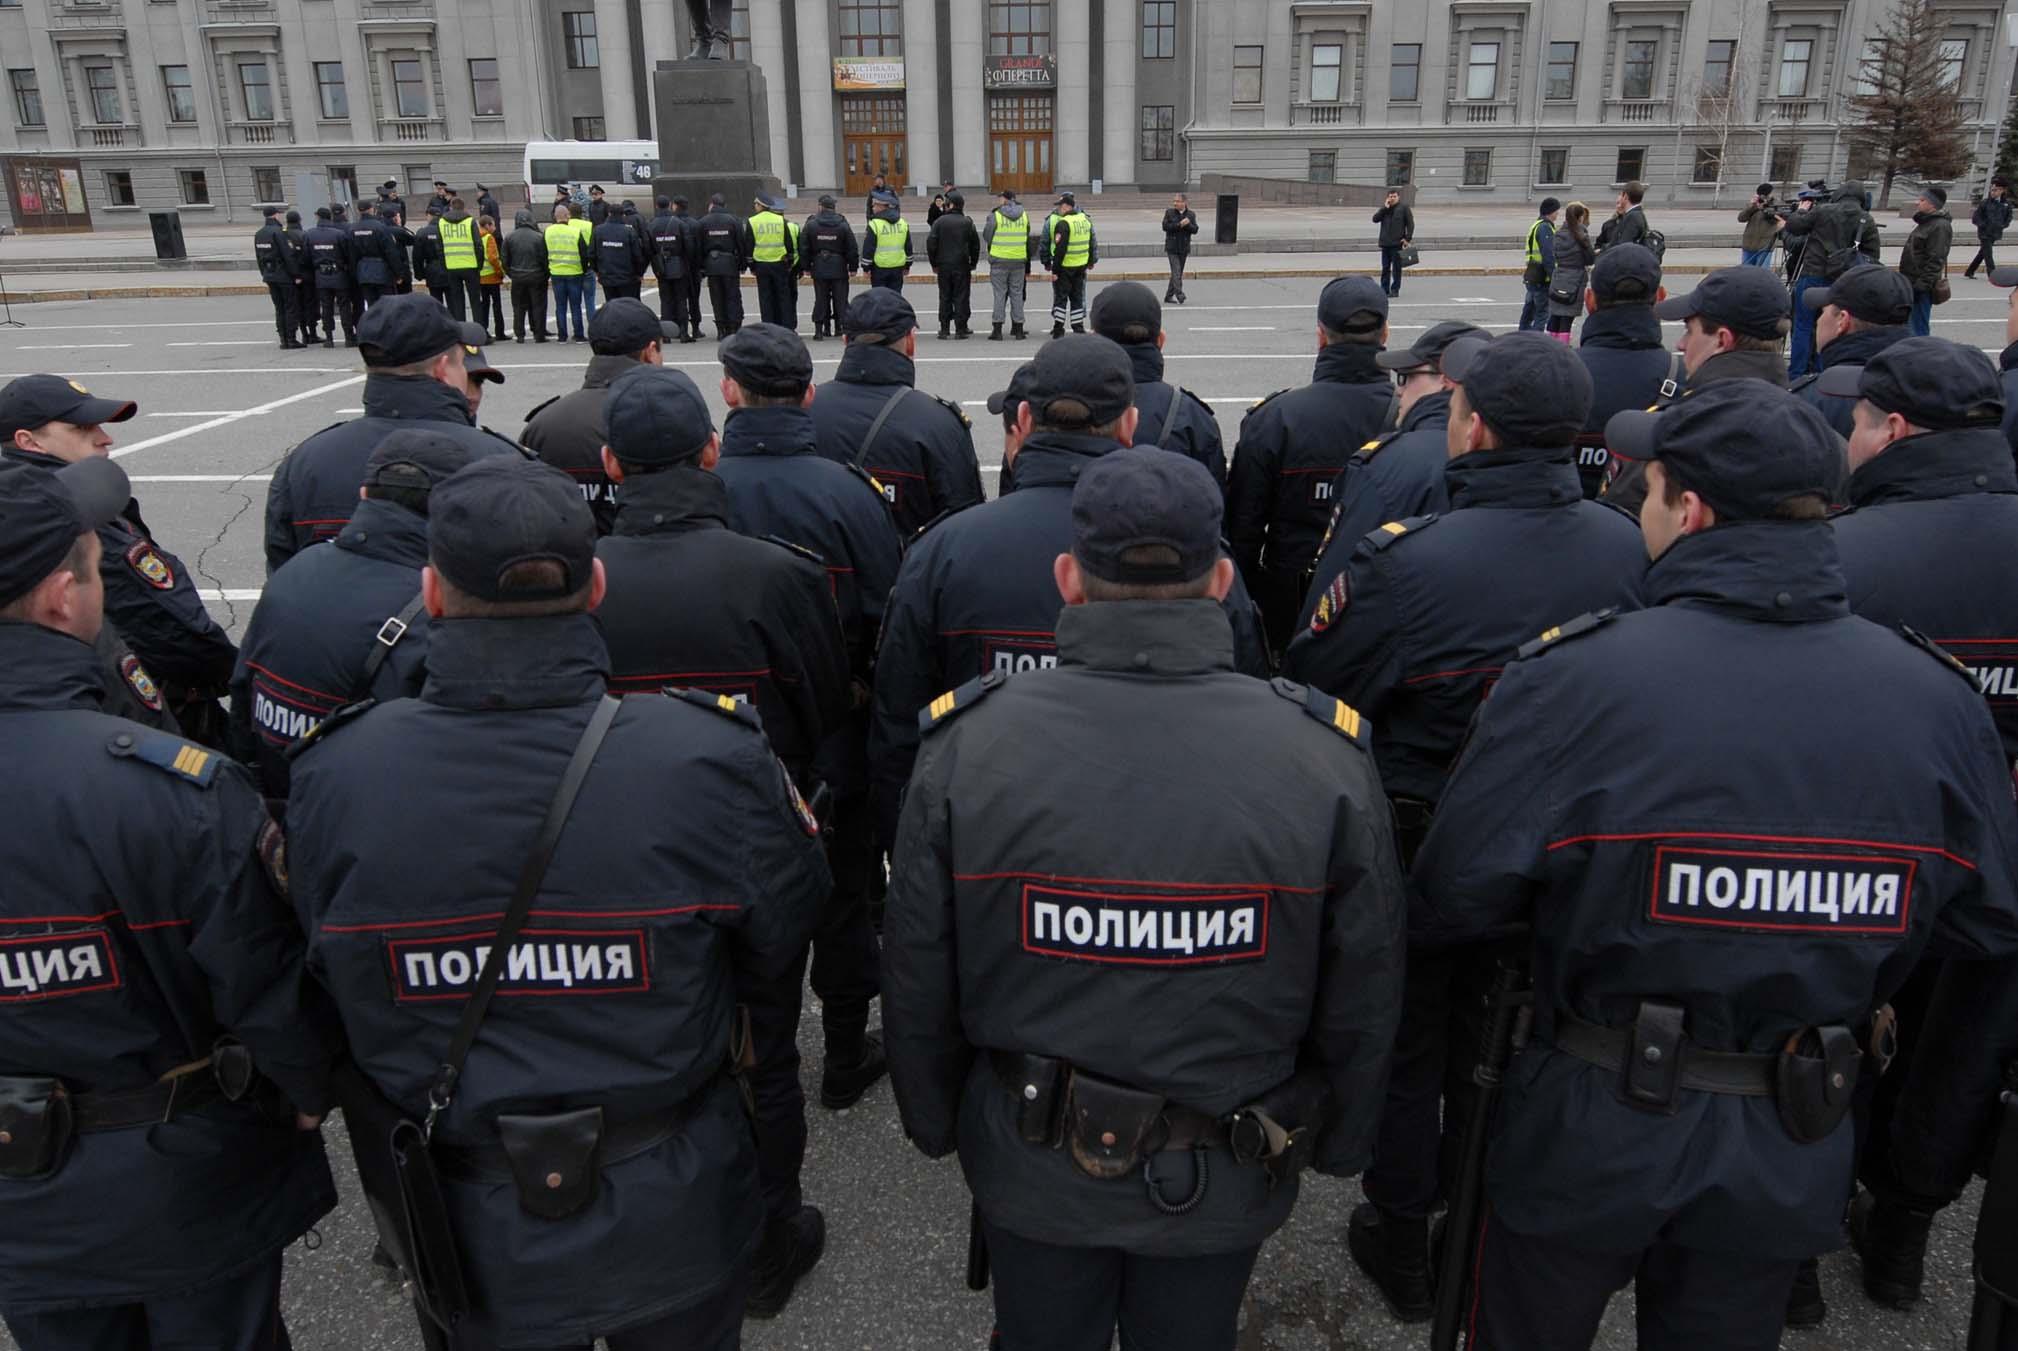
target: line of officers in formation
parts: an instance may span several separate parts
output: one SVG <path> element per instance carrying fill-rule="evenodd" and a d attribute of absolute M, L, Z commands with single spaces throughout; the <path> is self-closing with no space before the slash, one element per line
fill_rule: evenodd
<path fill-rule="evenodd" d="M 966 419 L 915 387 L 915 314 L 894 289 L 853 298 L 841 371 L 818 389 L 800 336 L 760 322 L 723 340 L 720 429 L 694 381 L 661 363 L 673 330 L 627 297 L 597 311 L 586 387 L 535 414 L 521 447 L 476 425 L 482 338 L 425 297 L 381 297 L 359 321 L 365 414 L 305 439 L 278 465 L 267 506 L 268 587 L 234 647 L 104 454 L 134 406 L 43 375 L 0 389 L 0 724 L 10 751 L 0 905 L 0 1313 L 22 1347 L 280 1345 L 279 1252 L 335 1204 L 317 1122 L 341 1100 L 380 1231 L 416 1289 L 430 1346 L 735 1347 L 743 1317 L 775 1315 L 824 1250 L 824 1220 L 800 1187 L 806 1132 L 796 1033 L 805 981 L 821 999 L 823 1106 L 845 1108 L 890 1073 L 907 1136 L 928 1155 L 960 1154 L 1007 1351 L 1233 1347 L 1244 1287 L 1307 1168 L 1364 1181 L 1348 1245 L 1401 1320 L 1430 1311 L 1429 1221 L 1452 1193 L 1480 966 L 1526 964 L 1534 1001 L 1493 1122 L 1482 1220 L 1459 1267 L 1473 1347 L 1587 1347 L 1612 1293 L 1634 1282 L 1641 1347 L 1762 1348 L 1823 1313 L 1812 1261 L 1850 1239 L 1880 1303 L 1917 1302 L 1930 1226 L 1975 1170 L 2018 1032 L 2018 604 L 2011 378 L 1971 347 L 1909 336 L 1898 274 L 1861 266 L 1813 289 L 1825 371 L 1786 391 L 1787 290 L 1763 269 L 1730 268 L 1665 301 L 1654 256 L 1629 244 L 1601 256 L 1581 348 L 1446 321 L 1391 349 L 1381 287 L 1341 277 L 1318 296 L 1314 379 L 1247 412 L 1228 469 L 1209 408 L 1163 377 L 1161 307 L 1132 282 L 1099 292 L 1088 333 L 1046 343 L 988 403 L 1005 446 L 1000 493 L 986 502 Z"/>

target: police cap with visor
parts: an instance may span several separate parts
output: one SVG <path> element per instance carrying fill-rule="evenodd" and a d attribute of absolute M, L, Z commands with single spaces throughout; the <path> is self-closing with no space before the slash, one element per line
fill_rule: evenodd
<path fill-rule="evenodd" d="M 429 561 L 454 588 L 475 598 L 501 603 L 555 600 L 573 596 L 588 586 L 594 570 L 596 534 L 594 519 L 575 482 L 563 471 L 536 461 L 507 456 L 486 456 L 471 463 L 432 490 L 429 518 Z M 528 562 L 556 564 L 557 582 L 536 587 L 512 576 L 513 570 Z"/>
<path fill-rule="evenodd" d="M 1810 403 L 1762 381 L 1736 380 L 1714 383 L 1660 411 L 1627 410 L 1614 415 L 1605 426 L 1606 445 L 1613 455 L 1636 461 L 1660 461 L 1665 473 L 1684 489 L 1695 492 L 1725 520 L 1770 519 L 1787 500 L 1804 496 L 1830 498 L 1843 478 L 1845 459 L 1840 438 Z"/>
<path fill-rule="evenodd" d="M 53 470 L 17 462 L 0 463 L 0 606 L 9 605 L 26 595 L 58 569 L 80 538 L 117 517 L 131 497 L 127 474 L 109 458 L 94 456 Z"/>

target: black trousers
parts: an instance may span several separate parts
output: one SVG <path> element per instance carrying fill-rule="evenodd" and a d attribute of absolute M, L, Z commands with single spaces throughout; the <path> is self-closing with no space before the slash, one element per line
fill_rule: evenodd
<path fill-rule="evenodd" d="M 449 311 L 457 320 L 472 319 L 481 322 L 483 294 L 479 270 L 451 272 L 446 298 Z"/>
<path fill-rule="evenodd" d="M 751 267 L 755 280 L 761 322 L 795 329 L 797 322 L 797 282 L 790 264 L 783 262 L 754 262 Z"/>
<path fill-rule="evenodd" d="M 299 321 L 298 331 L 306 340 L 316 337 L 317 303 L 317 293 L 312 279 L 305 279 L 294 283 L 295 303 Z"/>
<path fill-rule="evenodd" d="M 503 339 L 505 324 L 503 306 L 503 288 L 501 282 L 481 285 L 481 296 L 482 304 L 477 316 L 477 323 L 489 327 L 495 338 Z"/>
<path fill-rule="evenodd" d="M 1965 271 L 1965 276 L 1973 277 L 1979 266 L 1994 271 L 1996 265 L 1993 254 L 1996 241 L 1982 239 L 1979 235 L 1979 249 Z"/>
<path fill-rule="evenodd" d="M 869 286 L 891 289 L 901 293 L 909 268 L 896 268 L 884 269 L 871 266 L 869 270 Z"/>
<path fill-rule="evenodd" d="M 637 280 L 625 281 L 604 282 L 603 286 L 605 301 L 620 298 L 641 299 L 641 282 Z"/>
<path fill-rule="evenodd" d="M 1052 317 L 1055 325 L 1069 323 L 1083 326 L 1086 316 L 1086 296 L 1087 268 L 1061 268 L 1054 270 Z"/>
<path fill-rule="evenodd" d="M 849 282 L 847 277 L 835 278 L 823 278 L 816 276 L 812 279 L 814 296 L 812 318 L 816 331 L 836 332 L 843 326 L 849 298 Z"/>
<path fill-rule="evenodd" d="M 274 310 L 277 332 L 282 342 L 298 341 L 301 322 L 297 289 L 292 279 L 266 282 Z"/>
<path fill-rule="evenodd" d="M 961 333 L 970 332 L 971 310 L 971 275 L 969 270 L 963 267 L 937 273 L 939 297 L 939 326 L 943 330 L 952 325 Z"/>
<path fill-rule="evenodd" d="M 318 288 L 318 298 L 322 329 L 325 336 L 333 336 L 339 322 L 347 339 L 354 335 L 354 322 L 351 309 L 350 292 L 344 290 Z"/>
<path fill-rule="evenodd" d="M 385 295 L 390 288 L 386 286 L 360 284 L 356 289 L 358 300 L 358 311 L 361 317 L 363 312 L 367 311 Z"/>
<path fill-rule="evenodd" d="M 813 938 L 809 984 L 821 1001 L 827 1058 L 841 1064 L 859 1060 L 871 1002 L 880 992 L 880 953 L 871 918 L 872 908 L 882 900 L 884 879 L 872 805 L 867 793 L 839 800 L 832 811 L 827 853 L 834 885 Z"/>
<path fill-rule="evenodd" d="M 251 1270 L 185 1294 L 133 1304 L 32 1314 L 4 1313 L 4 1321 L 21 1351 L 146 1351 L 150 1348 L 208 1348 L 214 1351 L 289 1351 L 292 1345 L 278 1305 L 283 1260 L 278 1254 Z"/>
<path fill-rule="evenodd" d="M 513 281 L 510 285 L 512 303 L 514 336 L 525 337 L 529 328 L 532 335 L 541 338 L 547 337 L 547 283 L 543 280 L 529 282 Z"/>
<path fill-rule="evenodd" d="M 603 1343 L 611 1351 L 738 1351 L 750 1278 L 747 1268 L 720 1291 L 700 1303 L 645 1324 L 604 1336 Z M 494 1351 L 495 1342 L 484 1334 L 465 1331 L 454 1351 Z M 449 1351 L 437 1329 L 422 1321 L 422 1339 L 427 1351 Z M 594 1351 L 588 1343 L 556 1348 L 552 1351 Z"/>
<path fill-rule="evenodd" d="M 1491 963 L 1465 950 L 1425 952 L 1409 951 L 1402 1011 L 1373 1158 L 1361 1181 L 1366 1197 L 1383 1210 L 1407 1219 L 1427 1218 L 1436 1201 L 1445 1194 L 1462 1161 L 1463 1138 L 1475 1089 L 1471 1079 L 1484 1018 L 1483 997 L 1491 978 Z"/>
<path fill-rule="evenodd" d="M 739 328 L 745 318 L 739 275 L 711 275 L 707 277 L 709 299 L 714 321 L 719 331 L 732 332 Z"/>
<path fill-rule="evenodd" d="M 1400 247 L 1383 245 L 1380 249 L 1381 259 L 1381 285 L 1391 295 L 1399 295 L 1404 270 L 1400 263 Z"/>
<path fill-rule="evenodd" d="M 703 321 L 701 300 L 704 289 L 701 274 L 690 272 L 684 280 L 688 321 L 691 331 L 698 335 Z"/>
<path fill-rule="evenodd" d="M 1053 1246 L 1025 1238 L 983 1221 L 992 1271 L 999 1351 L 1109 1351 L 1118 1326 L 1121 1351 L 1231 1351 L 1238 1335 L 1238 1313 L 1260 1247 L 1188 1258 L 1146 1257 L 1111 1248 Z"/>
<path fill-rule="evenodd" d="M 693 298 L 693 279 L 685 275 L 668 279 L 658 279 L 657 286 L 661 321 L 685 327 L 690 324 L 697 330 L 699 322 L 698 307 Z"/>

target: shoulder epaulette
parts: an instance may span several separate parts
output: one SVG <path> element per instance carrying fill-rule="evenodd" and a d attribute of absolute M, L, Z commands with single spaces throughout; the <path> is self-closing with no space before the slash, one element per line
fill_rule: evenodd
<path fill-rule="evenodd" d="M 762 717 L 751 704 L 717 692 L 684 687 L 668 687 L 663 691 L 667 695 L 697 706 L 709 709 L 755 730 L 762 731 Z"/>
<path fill-rule="evenodd" d="M 1438 514 L 1433 513 L 1387 522 L 1366 533 L 1359 542 L 1358 548 L 1370 553 L 1387 549 L 1402 537 L 1425 529 L 1439 519 Z"/>
<path fill-rule="evenodd" d="M 1187 388 L 1182 388 L 1182 394 L 1205 410 L 1209 414 L 1215 414 L 1212 406 L 1205 400 Z"/>
<path fill-rule="evenodd" d="M 207 787 L 215 780 L 222 756 L 172 735 L 135 727 L 112 736 L 106 744 L 107 751 L 116 758 L 131 759 L 145 763 L 183 780 Z"/>
<path fill-rule="evenodd" d="M 525 422 L 529 424 L 543 411 L 558 402 L 562 395 L 555 395 L 531 408 L 525 415 Z"/>
<path fill-rule="evenodd" d="M 1354 455 L 1362 459 L 1370 459 L 1396 438 L 1403 434 L 1401 429 L 1397 428 L 1388 431 L 1364 443 Z"/>
<path fill-rule="evenodd" d="M 1972 691 L 1981 694 L 1982 688 L 1977 679 L 1959 659 L 1921 632 L 1907 625 L 1901 624 L 1896 631 L 1910 643 L 1928 653 L 1968 683 Z"/>
<path fill-rule="evenodd" d="M 296 448 L 317 436 L 340 427 L 346 426 L 350 420 L 346 419 L 335 422 L 317 430 L 316 432 L 296 443 Z M 288 452 L 291 454 L 292 450 Z"/>
<path fill-rule="evenodd" d="M 1303 685 L 1278 676 L 1270 682 L 1271 688 L 1281 697 L 1301 706 L 1306 714 L 1362 748 L 1367 746 L 1370 729 L 1365 718 L 1348 704 L 1312 686 Z"/>
<path fill-rule="evenodd" d="M 1608 607 L 1598 611 L 1586 613 L 1546 630 L 1536 638 L 1520 646 L 1516 654 L 1517 659 L 1524 660 L 1559 645 L 1564 641 L 1582 636 L 1594 631 L 1614 619 L 1618 613 L 1617 607 Z"/>
<path fill-rule="evenodd" d="M 999 671 L 993 671 L 936 697 L 919 714 L 919 727 L 921 734 L 928 734 L 951 720 L 953 716 L 970 708 L 1007 681 L 1007 675 Z"/>
<path fill-rule="evenodd" d="M 842 465 L 851 475 L 857 477 L 872 489 L 880 500 L 888 501 L 883 486 L 868 470 L 853 462 L 847 462 Z"/>
<path fill-rule="evenodd" d="M 354 721 L 377 705 L 377 699 L 368 698 L 343 705 L 326 716 L 311 730 L 287 746 L 282 753 L 290 762 L 342 727 Z"/>
<path fill-rule="evenodd" d="M 768 535 L 761 537 L 767 542 L 784 548 L 824 568 L 825 564 L 823 556 L 809 548 L 776 535 Z"/>
<path fill-rule="evenodd" d="M 951 400 L 935 394 L 927 394 L 933 400 L 952 413 L 959 421 L 964 428 L 971 428 L 972 421 L 957 402 Z"/>
<path fill-rule="evenodd" d="M 1257 411 L 1270 402 L 1284 394 L 1290 392 L 1292 387 L 1286 387 L 1272 392 L 1255 401 L 1247 411 L 1251 413 Z"/>
<path fill-rule="evenodd" d="M 911 538 L 915 540 L 922 537 L 946 520 L 981 503 L 971 502 L 945 508 L 925 522 Z"/>

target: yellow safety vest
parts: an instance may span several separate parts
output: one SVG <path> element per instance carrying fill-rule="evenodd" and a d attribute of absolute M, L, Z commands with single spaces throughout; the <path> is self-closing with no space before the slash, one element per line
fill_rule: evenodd
<path fill-rule="evenodd" d="M 786 220 L 776 212 L 764 211 L 749 217 L 749 223 L 754 243 L 752 258 L 755 262 L 776 263 L 784 261 L 788 253 L 788 229 Z"/>
<path fill-rule="evenodd" d="M 549 274 L 553 276 L 580 276 L 583 270 L 579 246 L 580 236 L 571 221 L 551 223 L 543 231 L 548 251 Z"/>
<path fill-rule="evenodd" d="M 442 245 L 444 265 L 450 271 L 477 271 L 480 263 L 476 242 L 477 225 L 474 219 L 466 217 L 460 221 L 440 220 L 438 229 Z"/>
<path fill-rule="evenodd" d="M 989 252 L 991 258 L 1015 262 L 1027 261 L 1029 254 L 1029 237 L 1027 216 L 1010 220 L 998 208 L 993 214 L 993 230 Z"/>
<path fill-rule="evenodd" d="M 588 245 L 593 256 L 594 246 L 592 235 L 595 225 L 586 215 L 571 217 L 569 224 L 583 243 Z"/>
<path fill-rule="evenodd" d="M 1529 265 L 1540 266 L 1543 262 L 1539 239 L 1539 230 L 1545 222 L 1538 218 L 1531 226 L 1527 236 L 1526 247 L 1526 261 Z"/>
<path fill-rule="evenodd" d="M 1092 240 L 1092 229 L 1089 221 L 1083 213 L 1076 212 L 1054 218 L 1065 223 L 1069 232 L 1068 242 L 1063 258 L 1055 261 L 1060 266 L 1077 269 L 1088 265 Z"/>
<path fill-rule="evenodd" d="M 878 217 L 871 220 L 868 227 L 875 241 L 872 257 L 872 265 L 880 269 L 904 269 L 908 263 L 907 247 L 909 236 L 909 224 L 901 218 L 894 222 Z"/>

